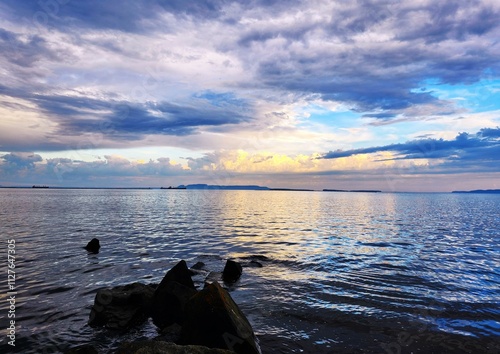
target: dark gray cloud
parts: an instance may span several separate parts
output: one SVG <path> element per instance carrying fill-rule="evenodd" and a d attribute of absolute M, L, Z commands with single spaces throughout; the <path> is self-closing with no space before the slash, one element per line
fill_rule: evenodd
<path fill-rule="evenodd" d="M 33 102 L 58 126 L 56 134 L 64 136 L 77 136 L 83 133 L 99 133 L 110 139 L 125 140 L 135 140 L 140 139 L 147 135 L 176 135 L 181 136 L 196 133 L 201 128 L 220 127 L 226 125 L 252 121 L 252 108 L 246 101 L 237 98 L 231 94 L 208 92 L 194 95 L 191 105 L 174 104 L 169 102 L 143 103 L 109 100 L 72 96 L 32 94 L 17 92 L 17 97 Z M 4 91 L 0 88 L 0 94 Z"/>
<path fill-rule="evenodd" d="M 0 156 L 4 163 L 0 165 L 0 170 L 8 174 L 16 174 L 20 172 L 25 172 L 29 170 L 34 170 L 36 162 L 40 162 L 43 160 L 41 156 L 37 154 L 33 153 L 25 153 L 13 152 Z"/>
<path fill-rule="evenodd" d="M 32 67 L 35 63 L 41 59 L 55 60 L 59 57 L 58 53 L 50 49 L 46 40 L 38 35 L 29 35 L 25 38 L 21 39 L 21 35 L 4 29 L 0 27 L 0 52 L 2 53 L 2 57 L 12 64 L 22 67 Z"/>
<path fill-rule="evenodd" d="M 451 140 L 425 138 L 411 141 L 404 143 L 373 147 L 348 150 L 337 150 L 326 153 L 320 158 L 333 159 L 352 156 L 360 154 L 367 154 L 383 152 L 392 152 L 396 154 L 392 160 L 427 159 L 444 159 L 445 163 L 441 167 L 448 167 L 452 168 L 477 166 L 488 167 L 488 170 L 500 171 L 500 128 L 483 128 L 477 134 L 462 133 L 458 134 L 455 139 Z"/>
<path fill-rule="evenodd" d="M 425 14 L 425 21 L 421 21 L 412 26 L 402 26 L 399 33 L 398 39 L 405 40 L 425 39 L 426 43 L 433 43 L 448 40 L 455 40 L 462 41 L 466 39 L 470 36 L 478 36 L 483 35 L 498 27 L 499 11 L 489 4 L 479 0 L 468 1 L 462 0 L 439 2 L 434 2 L 424 5 L 416 5 L 402 11 L 399 20 L 399 24 L 403 25 L 410 18 L 420 15 Z"/>
<path fill-rule="evenodd" d="M 71 27 L 86 27 L 102 29 L 115 29 L 129 32 L 141 30 L 142 19 L 153 18 L 157 12 L 157 3 L 153 2 L 147 5 L 145 1 L 124 2 L 111 0 L 107 1 L 92 0 L 86 1 L 56 0 L 29 0 L 25 1 L 5 0 L 3 4 L 8 6 L 8 14 L 12 19 L 25 22 L 35 26 L 52 28 Z"/>
<path fill-rule="evenodd" d="M 223 8 L 231 2 L 216 0 L 186 1 L 180 0 L 158 0 L 148 1 L 144 0 L 130 1 L 108 0 L 104 1 L 98 0 L 77 1 L 67 0 L 28 0 L 24 1 L 6 0 L 2 2 L 7 6 L 9 16 L 13 19 L 21 20 L 36 26 L 51 28 L 73 27 L 120 30 L 126 32 L 148 32 L 156 29 L 155 22 L 159 21 L 162 14 L 167 12 L 179 16 L 191 16 L 199 20 L 210 19 L 218 17 L 222 14 Z M 169 24 L 163 22 L 163 29 L 169 29 Z"/>

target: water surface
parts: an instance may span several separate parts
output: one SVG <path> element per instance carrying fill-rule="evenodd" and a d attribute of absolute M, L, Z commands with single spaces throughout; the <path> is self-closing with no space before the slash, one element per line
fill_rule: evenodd
<path fill-rule="evenodd" d="M 134 282 L 159 282 L 167 270 L 183 258 L 191 265 L 201 260 L 214 270 L 221 270 L 226 258 L 236 258 L 245 263 L 253 259 L 263 263 L 263 268 L 244 268 L 243 278 L 228 289 L 254 327 L 264 353 L 401 353 L 420 352 L 461 353 L 500 352 L 500 196 L 464 194 L 391 194 L 258 191 L 147 190 L 64 190 L 0 189 L 1 250 L 6 266 L 7 238 L 16 240 L 17 303 L 16 318 L 17 329 L 16 350 L 21 353 L 57 353 L 76 345 L 91 343 L 105 354 L 124 340 L 155 337 L 158 333 L 150 322 L 123 336 L 86 326 L 96 289 Z M 102 247 L 99 255 L 89 255 L 81 248 L 94 236 L 100 239 Z M 0 311 L 0 325 L 7 327 L 7 308 Z M 11 350 L 4 335 L 0 347 L 0 352 Z M 6 279 L 0 299 L 6 305 Z M 196 278 L 196 283 L 202 287 L 203 278 Z"/>

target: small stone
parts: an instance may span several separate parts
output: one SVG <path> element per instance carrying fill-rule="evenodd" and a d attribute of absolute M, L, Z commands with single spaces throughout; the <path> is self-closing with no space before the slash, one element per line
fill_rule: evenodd
<path fill-rule="evenodd" d="M 204 263 L 200 261 L 196 263 L 190 268 L 193 269 L 198 270 L 202 269 L 205 265 L 205 263 Z"/>
<path fill-rule="evenodd" d="M 88 252 L 96 254 L 99 253 L 100 245 L 100 243 L 98 239 L 96 238 L 94 238 L 90 241 L 89 241 L 85 248 Z"/>
<path fill-rule="evenodd" d="M 233 283 L 237 281 L 241 276 L 242 272 L 242 265 L 237 262 L 231 260 L 227 260 L 226 264 L 223 271 L 222 278 L 225 282 L 229 283 Z"/>
<path fill-rule="evenodd" d="M 259 262 L 254 260 L 252 260 L 246 265 L 249 267 L 257 268 L 261 268 L 263 267 L 262 263 Z"/>

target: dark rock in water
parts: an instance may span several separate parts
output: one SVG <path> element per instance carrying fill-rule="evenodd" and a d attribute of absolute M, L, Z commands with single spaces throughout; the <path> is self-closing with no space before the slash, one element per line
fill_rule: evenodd
<path fill-rule="evenodd" d="M 209 286 L 207 285 L 211 284 L 215 282 L 218 282 L 222 280 L 222 273 L 220 272 L 211 271 L 206 277 L 204 281 L 204 287 Z"/>
<path fill-rule="evenodd" d="M 182 324 L 184 320 L 184 312 L 186 304 L 190 298 L 196 294 L 197 290 L 183 285 L 175 281 L 169 281 L 157 289 L 154 295 L 152 309 L 152 315 L 153 323 L 158 327 L 162 329 L 174 323 Z"/>
<path fill-rule="evenodd" d="M 205 263 L 204 263 L 200 261 L 198 262 L 191 267 L 191 269 L 199 270 L 203 268 L 205 265 Z"/>
<path fill-rule="evenodd" d="M 98 351 L 91 345 L 83 345 L 76 347 L 72 348 L 69 350 L 64 352 L 64 354 L 98 354 Z"/>
<path fill-rule="evenodd" d="M 153 286 L 137 283 L 111 288 L 101 289 L 97 292 L 93 306 L 91 310 L 89 321 L 89 326 L 102 326 L 112 329 L 123 330 L 142 323 L 149 317 L 151 305 L 155 291 Z"/>
<path fill-rule="evenodd" d="M 190 345 L 183 346 L 163 341 L 137 341 L 139 342 L 126 343 L 122 344 L 115 353 L 118 354 L 234 354 L 234 352 L 220 349 L 211 349 L 206 347 Z"/>
<path fill-rule="evenodd" d="M 262 263 L 261 263 L 257 261 L 253 260 L 249 262 L 245 265 L 248 267 L 257 268 L 261 268 L 263 267 Z"/>
<path fill-rule="evenodd" d="M 242 273 L 242 266 L 237 262 L 231 260 L 227 260 L 227 261 L 222 274 L 222 278 L 225 282 L 232 283 L 236 282 L 240 277 Z"/>
<path fill-rule="evenodd" d="M 185 261 L 182 260 L 176 264 L 173 268 L 168 271 L 160 283 L 157 289 L 161 289 L 167 282 L 174 281 L 192 289 L 196 289 L 192 280 L 189 270 Z"/>
<path fill-rule="evenodd" d="M 206 274 L 206 271 L 202 269 L 205 265 L 205 263 L 201 262 L 196 262 L 190 269 L 190 274 L 193 276 L 201 274 Z"/>
<path fill-rule="evenodd" d="M 251 255 L 243 258 L 246 258 L 244 259 L 256 260 L 262 262 L 266 261 L 270 261 L 270 260 L 267 256 L 261 255 Z"/>
<path fill-rule="evenodd" d="M 192 297 L 186 305 L 186 319 L 183 325 L 181 335 L 181 343 L 190 344 L 201 345 L 214 348 L 228 349 L 240 354 L 260 354 L 261 352 L 252 328 L 245 316 L 233 300 L 227 291 L 222 288 L 219 284 L 215 282 L 209 285 Z"/>
<path fill-rule="evenodd" d="M 153 297 L 152 312 L 153 323 L 161 329 L 174 323 L 182 324 L 184 316 L 184 307 L 189 298 L 197 292 L 195 287 L 189 270 L 185 261 L 182 260 L 168 271 L 157 288 Z"/>
<path fill-rule="evenodd" d="M 88 252 L 95 253 L 97 254 L 99 251 L 100 247 L 100 243 L 98 239 L 96 238 L 94 238 L 90 241 L 89 241 L 85 248 Z"/>

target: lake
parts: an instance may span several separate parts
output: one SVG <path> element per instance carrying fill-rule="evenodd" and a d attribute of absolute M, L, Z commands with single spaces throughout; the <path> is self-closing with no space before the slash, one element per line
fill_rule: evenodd
<path fill-rule="evenodd" d="M 150 321 L 124 335 L 88 327 L 87 321 L 97 288 L 135 282 L 158 283 L 169 269 L 183 258 L 190 265 L 202 260 L 211 270 L 221 270 L 227 258 L 233 258 L 243 263 L 258 260 L 263 268 L 245 267 L 242 278 L 227 290 L 251 322 L 264 353 L 427 353 L 500 353 L 500 195 L 389 193 L 344 193 L 280 191 L 16 189 L 0 189 L 0 230 L 3 273 L 0 316 L 1 328 L 8 328 L 7 240 L 15 240 L 16 350 L 7 344 L 8 336 L 2 335 L 0 353 L 58 353 L 77 345 L 91 343 L 103 353 L 111 351 L 123 341 L 157 336 L 156 329 Z M 101 253 L 90 256 L 82 247 L 95 236 L 101 243 Z M 195 278 L 195 284 L 203 286 L 203 278 Z"/>

